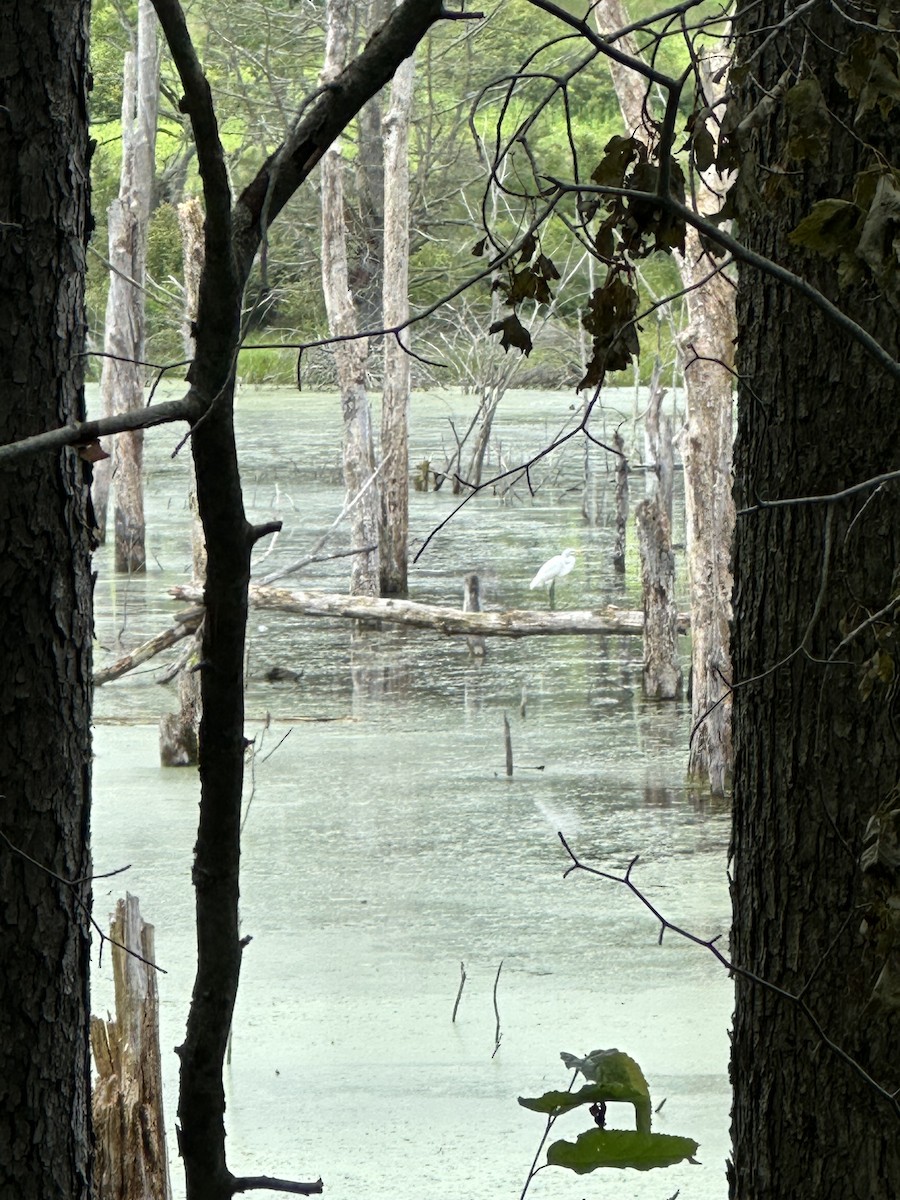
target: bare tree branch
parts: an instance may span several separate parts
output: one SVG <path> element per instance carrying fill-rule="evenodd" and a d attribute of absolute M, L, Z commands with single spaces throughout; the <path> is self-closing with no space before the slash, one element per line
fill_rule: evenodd
<path fill-rule="evenodd" d="M 800 994 L 795 994 L 734 963 L 717 947 L 718 937 L 705 939 L 673 923 L 661 913 L 647 896 L 632 880 L 632 874 L 639 858 L 637 854 L 630 862 L 624 875 L 617 875 L 589 866 L 581 861 L 570 846 L 562 832 L 558 832 L 559 839 L 572 864 L 564 871 L 564 879 L 577 870 L 625 886 L 653 916 L 659 924 L 659 941 L 661 945 L 665 932 L 671 932 L 707 950 L 732 976 L 738 975 L 758 986 L 779 996 L 796 1006 L 821 1042 L 867 1084 L 881 1099 L 885 1100 L 895 1116 L 900 1119 L 900 1095 L 877 1082 L 856 1059 L 829 1038 L 818 1019 Z"/>

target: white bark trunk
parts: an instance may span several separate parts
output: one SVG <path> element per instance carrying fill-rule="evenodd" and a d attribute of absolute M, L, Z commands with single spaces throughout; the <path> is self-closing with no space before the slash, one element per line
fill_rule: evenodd
<path fill-rule="evenodd" d="M 408 433 L 410 378 L 410 359 L 393 336 L 385 338 L 383 398 L 381 426 L 382 476 L 381 595 L 406 595 L 408 587 L 408 518 L 409 498 Z M 409 269 L 409 183 L 408 136 L 414 77 L 414 58 L 408 58 L 399 68 L 393 79 L 390 108 L 383 122 L 384 148 L 384 255 L 382 305 L 384 327 L 397 326 L 409 317 L 408 281 Z"/>
<path fill-rule="evenodd" d="M 351 511 L 351 535 L 353 546 L 361 552 L 353 556 L 349 589 L 353 595 L 379 595 L 379 553 L 380 504 L 377 486 L 367 486 L 376 470 L 371 412 L 365 382 L 368 352 L 365 340 L 352 337 L 358 332 L 355 307 L 349 286 L 342 177 L 343 159 L 339 142 L 334 142 L 323 157 L 321 167 L 322 240 L 322 280 L 331 336 L 351 339 L 335 344 L 334 350 L 343 414 L 343 470 L 348 502 L 359 496 Z M 321 82 L 327 83 L 336 76 L 346 60 L 352 6 L 349 0 L 328 0 L 325 59 Z"/>
<path fill-rule="evenodd" d="M 159 723 L 160 760 L 163 766 L 194 766 L 199 760 L 199 726 L 202 713 L 200 673 L 194 669 L 201 656 L 202 624 L 193 633 L 194 647 L 178 672 L 179 712 L 162 716 Z M 194 355 L 193 329 L 198 307 L 200 277 L 204 260 L 203 211 L 199 199 L 193 198 L 179 205 L 178 215 L 182 241 L 184 289 L 183 340 L 186 359 Z M 191 514 L 192 582 L 201 587 L 206 577 L 206 548 L 202 524 L 199 515 L 194 461 L 190 455 L 189 503 Z"/>
<path fill-rule="evenodd" d="M 700 287 L 695 287 L 712 269 L 695 229 L 688 227 L 685 254 L 678 259 L 683 286 L 694 289 L 687 293 L 688 326 L 680 340 L 685 362 L 687 417 L 682 437 L 687 517 L 687 558 L 690 583 L 692 630 L 692 714 L 694 731 L 690 745 L 688 773 L 695 778 L 708 778 L 712 793 L 723 794 L 732 765 L 730 681 L 731 677 L 730 632 L 732 579 L 729 562 L 734 525 L 731 470 L 733 397 L 730 367 L 733 360 L 735 328 L 733 287 L 720 273 Z M 626 126 L 639 136 L 643 121 L 644 82 L 631 72 L 610 60 L 609 65 Z M 630 20 L 622 0 L 607 0 L 595 11 L 598 28 L 608 31 L 626 26 Z M 712 168 L 704 176 L 696 194 L 700 211 L 716 210 L 724 183 Z M 628 54 L 637 54 L 636 42 L 627 36 L 616 43 Z"/>
<path fill-rule="evenodd" d="M 139 0 L 136 54 L 126 54 L 122 106 L 123 152 L 119 194 L 109 209 L 110 285 L 106 313 L 105 352 L 115 357 L 104 359 L 101 393 L 104 414 L 128 411 L 143 404 L 143 374 L 138 362 L 143 358 L 145 337 L 144 294 L 147 237 L 154 173 L 158 99 L 159 55 L 156 15 L 150 0 Z M 143 433 L 137 431 L 116 436 L 109 465 L 96 483 L 94 500 L 98 523 L 105 534 L 109 487 L 113 487 L 115 510 L 115 569 L 131 572 L 145 569 L 142 463 Z"/>

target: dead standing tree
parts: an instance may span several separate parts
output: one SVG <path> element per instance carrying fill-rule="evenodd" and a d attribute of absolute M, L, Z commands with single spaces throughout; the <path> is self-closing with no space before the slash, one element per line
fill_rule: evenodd
<path fill-rule="evenodd" d="M 108 414 L 138 409 L 143 405 L 143 365 L 145 334 L 145 295 L 147 240 L 153 187 L 159 83 L 159 55 L 157 21 L 150 0 L 141 0 L 138 9 L 136 50 L 125 55 L 122 113 L 123 153 L 119 193 L 108 209 L 110 278 L 106 315 L 105 354 L 101 383 L 103 411 Z M 143 430 L 136 429 L 118 434 L 111 447 L 111 458 L 103 463 L 94 484 L 94 506 L 101 534 L 105 532 L 109 490 L 114 496 L 115 569 L 130 572 L 145 570 L 145 533 L 142 478 Z"/>
<path fill-rule="evenodd" d="M 380 497 L 372 482 L 376 467 L 372 413 L 367 391 L 368 341 L 354 336 L 359 330 L 356 305 L 350 286 L 343 181 L 344 161 L 339 142 L 335 139 L 323 155 L 321 173 L 322 284 L 331 335 L 337 338 L 334 351 L 343 417 L 342 464 L 348 503 L 353 505 L 350 518 L 352 545 L 358 551 L 351 560 L 350 592 L 359 595 L 379 595 L 379 555 Z M 327 7 L 325 58 L 321 78 L 323 89 L 331 88 L 347 61 L 352 25 L 352 6 L 350 0 L 329 0 Z"/>
<path fill-rule="evenodd" d="M 692 616 L 692 715 L 695 728 L 689 755 L 689 774 L 698 779 L 706 777 L 714 794 L 722 794 L 732 766 L 730 681 L 731 669 L 729 629 L 732 581 L 729 560 L 734 521 L 734 503 L 731 495 L 732 377 L 728 369 L 734 354 L 735 325 L 733 284 L 717 267 L 695 228 L 686 228 L 684 250 L 674 252 L 686 293 L 688 324 L 681 338 L 685 360 L 686 422 L 682 440 L 687 520 L 687 557 Z M 648 84 L 625 63 L 611 57 L 607 61 L 628 134 L 644 138 L 649 111 Z M 706 96 L 698 93 L 695 100 L 696 128 L 706 131 L 710 148 L 718 134 L 712 107 L 724 91 L 724 57 L 717 64 L 720 79 L 713 85 L 708 71 L 701 72 Z M 699 212 L 709 214 L 720 209 L 726 180 L 702 157 L 695 194 Z M 594 13 L 597 29 L 606 34 L 630 28 L 629 14 L 623 0 L 606 0 Z M 632 58 L 640 57 L 636 32 L 615 37 L 614 44 Z"/>

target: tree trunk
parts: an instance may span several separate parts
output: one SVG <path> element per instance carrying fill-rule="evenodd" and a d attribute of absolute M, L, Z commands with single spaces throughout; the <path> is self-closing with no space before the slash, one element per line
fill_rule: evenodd
<path fill-rule="evenodd" d="M 692 624 L 691 685 L 692 734 L 687 774 L 695 780 L 708 779 L 712 794 L 724 795 L 733 767 L 731 723 L 731 548 L 735 519 L 732 479 L 733 410 L 731 377 L 716 359 L 732 364 L 735 328 L 733 283 L 720 273 L 688 296 L 688 324 L 680 339 L 685 358 L 686 422 L 679 442 L 684 466 L 687 558 Z M 693 228 L 686 235 L 687 253 L 684 260 L 698 261 L 702 248 Z"/>
<path fill-rule="evenodd" d="M 91 1200 L 89 1019 L 90 877 L 89 829 L 91 656 L 90 468 L 72 449 L 7 463 L 0 470 L 0 727 L 0 781 L 0 1194 L 22 1200 Z M 37 0 L 0 7 L 0 44 L 5 48 L 0 93 L 0 442 L 5 443 L 83 419 L 84 279 L 88 213 L 87 40 L 88 5 L 70 0 Z"/>
<path fill-rule="evenodd" d="M 620 574 L 625 574 L 626 564 L 627 530 L 629 503 L 629 487 L 628 482 L 629 466 L 625 451 L 625 444 L 621 432 L 616 428 L 613 439 L 613 444 L 617 452 L 615 478 L 616 476 L 615 497 L 615 538 L 612 559 L 614 570 Z"/>
<path fill-rule="evenodd" d="M 380 503 L 377 486 L 368 486 L 375 471 L 374 440 L 371 411 L 366 390 L 367 342 L 353 337 L 358 331 L 354 302 L 350 291 L 347 261 L 347 237 L 342 180 L 343 160 L 337 140 L 326 150 L 321 163 L 322 240 L 322 278 L 331 336 L 350 339 L 335 344 L 334 349 L 343 414 L 343 470 L 348 502 L 359 496 L 350 513 L 352 546 L 362 551 L 352 557 L 350 592 L 357 595 L 379 595 L 379 554 Z M 323 84 L 335 78 L 347 59 L 347 32 L 350 27 L 350 0 L 329 0 L 325 60 L 322 73 Z"/>
<path fill-rule="evenodd" d="M 898 733 L 896 691 L 883 657 L 895 655 L 897 565 L 900 560 L 900 501 L 896 482 L 830 502 L 759 506 L 796 497 L 832 494 L 896 467 L 900 433 L 900 389 L 867 360 L 857 344 L 804 299 L 767 275 L 741 268 L 739 287 L 739 417 L 735 459 L 738 517 L 735 556 L 734 959 L 739 966 L 802 998 L 829 1038 L 895 1098 L 893 1104 L 820 1040 L 793 1003 L 738 975 L 732 1054 L 734 1168 L 730 1195 L 741 1200 L 889 1200 L 900 1181 L 900 1132 L 896 1098 L 900 1080 L 900 987 L 895 971 L 900 874 L 896 856 Z M 788 236 L 818 200 L 853 200 L 859 173 L 895 160 L 900 137 L 900 113 L 873 105 L 866 114 L 835 79 L 838 47 L 864 49 L 863 34 L 827 5 L 816 13 L 815 36 L 804 41 L 805 88 L 820 87 L 813 144 L 796 140 L 796 96 L 780 104 L 778 80 L 792 59 L 779 2 L 740 4 L 736 24 L 739 61 L 753 62 L 739 89 L 735 123 L 753 112 L 742 147 L 740 226 L 749 247 L 800 274 L 867 329 L 896 358 L 900 352 L 894 290 L 882 291 L 863 268 L 857 282 L 838 282 L 838 260 L 802 250 Z M 867 620 L 893 603 L 879 622 Z"/>
<path fill-rule="evenodd" d="M 645 494 L 648 499 L 658 498 L 671 530 L 673 511 L 673 488 L 674 466 L 672 427 L 671 422 L 661 408 L 667 392 L 661 385 L 662 363 L 657 357 L 652 371 L 645 422 L 645 459 L 648 469 L 645 475 Z"/>
<path fill-rule="evenodd" d="M 179 712 L 162 716 L 159 723 L 160 759 L 163 766 L 195 766 L 199 756 L 199 730 L 201 711 L 201 686 L 197 665 L 201 659 L 202 631 L 199 627 L 194 634 L 194 653 L 187 655 L 178 674 Z M 182 241 L 184 269 L 184 306 L 183 339 L 186 358 L 191 359 L 194 353 L 194 333 L 203 263 L 203 213 L 201 204 L 195 197 L 178 206 L 178 215 Z M 191 458 L 189 504 L 191 513 L 192 583 L 201 586 L 206 574 L 206 551 L 204 533 L 199 517 L 195 467 Z"/>
<path fill-rule="evenodd" d="M 732 765 L 730 680 L 731 676 L 729 625 L 731 614 L 730 550 L 734 523 L 734 506 L 731 494 L 731 458 L 733 407 L 731 366 L 735 333 L 733 285 L 720 273 L 698 286 L 714 267 L 692 226 L 688 228 L 684 255 L 676 256 L 686 296 L 689 323 L 680 340 L 685 357 L 686 425 L 682 440 L 687 518 L 687 559 L 692 615 L 691 703 L 694 730 L 689 751 L 688 774 L 698 780 L 707 778 L 713 794 L 723 794 Z M 626 126 L 636 136 L 643 136 L 645 81 L 628 69 L 609 59 L 609 66 Z M 717 211 L 724 182 L 712 167 L 697 184 L 697 200 L 700 211 Z M 597 25 L 607 31 L 626 27 L 631 23 L 623 0 L 607 0 L 595 10 Z M 630 34 L 615 43 L 623 51 L 637 57 L 637 43 Z M 715 85 L 706 80 L 707 95 L 711 100 L 724 93 L 724 77 Z M 717 138 L 719 130 L 710 122 L 711 133 Z"/>
<path fill-rule="evenodd" d="M 118 902 L 110 927 L 111 948 L 115 985 L 115 1020 L 106 1021 L 94 1015 L 91 1021 L 91 1039 L 97 1074 L 92 1103 L 96 1136 L 95 1200 L 169 1200 L 171 1193 L 164 1125 L 159 1034 L 159 1014 L 155 962 L 154 928 L 142 921 L 137 898 L 130 895 Z"/>
<path fill-rule="evenodd" d="M 674 597 L 675 571 L 668 518 L 662 500 L 658 497 L 644 500 L 637 506 L 635 516 L 641 563 L 644 616 L 644 650 L 643 683 L 644 694 L 651 699 L 672 700 L 681 695 L 683 680 L 677 652 L 678 615 Z"/>
<path fill-rule="evenodd" d="M 106 313 L 105 354 L 101 390 L 104 413 L 126 412 L 143 405 L 143 368 L 138 363 L 144 358 L 146 257 L 147 237 L 153 189 L 158 98 L 159 58 L 156 17 L 150 0 L 139 0 L 136 53 L 125 57 L 122 112 L 123 151 L 119 194 L 108 212 L 109 234 L 110 282 Z M 116 436 L 109 465 L 114 500 L 115 570 L 134 572 L 146 569 L 142 469 L 143 432 L 135 431 Z M 103 532 L 105 528 L 109 477 L 102 478 L 95 495 Z"/>
<path fill-rule="evenodd" d="M 382 513 L 380 557 L 381 595 L 407 595 L 408 588 L 409 464 L 408 436 L 410 392 L 410 359 L 395 337 L 385 338 L 381 431 L 382 477 L 381 481 Z M 409 317 L 408 279 L 409 271 L 409 186 L 408 133 L 414 74 L 414 58 L 408 58 L 399 68 L 392 83 L 390 108 L 384 121 L 384 236 L 383 323 L 387 327 L 399 325 Z"/>

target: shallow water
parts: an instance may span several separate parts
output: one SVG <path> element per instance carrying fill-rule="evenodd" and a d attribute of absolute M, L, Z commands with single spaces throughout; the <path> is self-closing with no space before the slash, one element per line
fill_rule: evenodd
<path fill-rule="evenodd" d="M 687 704 L 647 705 L 640 694 L 640 642 L 635 638 L 491 640 L 483 665 L 469 659 L 464 643 L 419 632 L 389 631 L 352 646 L 346 623 L 252 613 L 247 727 L 258 752 L 247 783 L 241 917 L 251 941 L 245 953 L 228 1080 L 229 1165 L 234 1172 L 323 1179 L 333 1200 L 377 1194 L 410 1200 L 492 1200 L 519 1195 L 543 1129 L 542 1118 L 517 1106 L 516 1096 L 568 1085 L 558 1053 L 616 1046 L 639 1059 L 660 1110 L 653 1127 L 698 1139 L 702 1165 L 578 1177 L 557 1169 L 541 1171 L 528 1193 L 535 1200 L 600 1196 L 724 1200 L 730 1094 L 726 1075 L 732 986 L 709 954 L 670 935 L 658 946 L 656 922 L 622 886 L 579 873 L 565 880 L 561 830 L 584 860 L 615 873 L 640 853 L 634 879 L 668 918 L 707 938 L 727 931 L 727 812 L 683 788 Z M 176 704 L 175 689 L 154 683 L 156 664 L 98 691 L 93 842 L 97 872 L 131 862 L 127 877 L 98 882 L 95 911 L 101 919 L 127 885 L 156 929 L 168 1126 L 174 1126 L 177 1062 L 194 967 L 190 868 L 199 794 L 195 771 L 159 769 L 155 719 Z M 412 570 L 412 598 L 456 604 L 465 572 L 479 571 L 486 608 L 539 603 L 527 582 L 542 561 L 568 543 L 584 550 L 580 565 L 558 587 L 559 608 L 634 601 L 634 576 L 616 581 L 607 568 L 611 530 L 585 528 L 573 484 L 579 463 L 577 449 L 533 500 L 523 488 L 511 504 L 487 493 L 463 509 Z M 243 472 L 252 520 L 282 515 L 287 527 L 260 571 L 300 556 L 341 508 L 335 398 L 259 392 L 239 399 Z M 151 569 L 143 579 L 110 578 L 102 550 L 96 594 L 100 664 L 164 626 L 175 606 L 165 592 L 188 568 L 186 462 L 167 457 L 178 438 L 164 431 L 147 439 Z M 565 419 L 572 398 L 513 394 L 495 445 L 505 458 L 528 452 Z M 413 457 L 437 456 L 449 407 L 465 410 L 466 398 L 438 396 L 414 404 Z M 412 537 L 421 542 L 453 505 L 442 492 L 413 495 Z M 309 568 L 296 585 L 343 590 L 346 564 L 339 561 Z M 299 683 L 265 684 L 264 672 L 274 664 L 304 671 Z M 102 1011 L 111 993 L 107 960 L 95 973 L 95 1007 Z M 504 778 L 503 713 L 511 722 L 516 772 Z M 553 1136 L 575 1136 L 590 1119 L 570 1114 Z M 502 1039 L 495 1054 L 494 978 L 502 960 L 497 994 Z M 450 1022 L 462 961 L 468 974 L 455 1023 Z M 629 1109 L 612 1105 L 609 1124 L 629 1125 Z M 184 1195 L 177 1159 L 172 1170 L 176 1197 Z"/>

